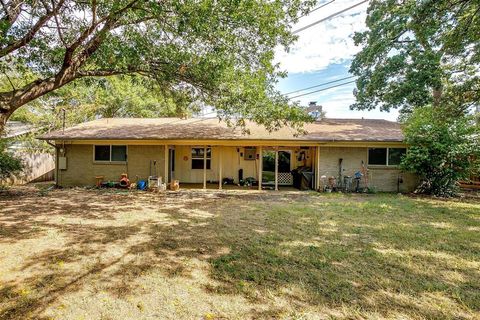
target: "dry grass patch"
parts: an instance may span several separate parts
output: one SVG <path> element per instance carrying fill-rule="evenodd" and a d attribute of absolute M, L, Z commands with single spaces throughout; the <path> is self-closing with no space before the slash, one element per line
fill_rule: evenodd
<path fill-rule="evenodd" d="M 474 319 L 480 317 L 480 204 L 475 202 L 441 201 L 392 195 L 322 195 L 307 193 L 185 191 L 160 195 L 138 192 L 90 191 L 81 189 L 59 190 L 46 193 L 24 188 L 0 196 L 0 319 L 46 318 L 63 319 L 235 319 L 256 318 L 323 319 L 405 318 L 410 319 Z"/>

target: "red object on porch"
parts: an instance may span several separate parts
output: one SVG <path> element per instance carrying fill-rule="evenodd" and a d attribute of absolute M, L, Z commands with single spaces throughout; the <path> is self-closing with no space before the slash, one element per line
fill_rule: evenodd
<path fill-rule="evenodd" d="M 120 183 L 120 187 L 126 188 L 127 187 L 130 185 L 130 182 L 128 178 L 128 175 L 124 173 L 124 174 L 121 175 Z"/>

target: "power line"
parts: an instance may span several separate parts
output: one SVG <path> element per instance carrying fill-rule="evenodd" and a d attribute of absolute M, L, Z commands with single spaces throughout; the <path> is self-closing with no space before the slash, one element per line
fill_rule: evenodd
<path fill-rule="evenodd" d="M 296 34 L 307 29 L 312 27 L 320 23 L 328 20 L 347 11 L 352 9 L 360 5 L 369 1 L 370 0 L 364 0 L 347 8 L 340 11 L 334 13 L 326 17 L 316 21 L 310 24 L 299 29 L 293 31 L 292 34 Z"/>
<path fill-rule="evenodd" d="M 350 79 L 356 76 L 350 76 L 348 77 L 342 78 L 327 82 L 312 86 L 297 90 L 293 91 L 283 94 L 284 95 L 288 95 L 294 93 L 299 92 L 318 87 L 330 84 L 349 79 Z M 329 87 L 316 90 L 302 94 L 287 98 L 289 99 L 289 100 L 300 97 L 327 90 L 337 87 L 349 84 L 356 82 L 356 80 L 355 80 L 347 82 L 343 83 L 342 83 L 332 86 Z M 198 121 L 202 121 L 210 118 L 206 118 L 205 116 L 217 113 L 218 109 L 213 111 L 209 112 L 202 115 L 202 116 L 196 117 L 194 118 Z"/>
<path fill-rule="evenodd" d="M 347 77 L 346 77 L 331 81 L 308 87 L 300 89 L 283 94 L 284 95 L 288 95 L 299 92 L 322 86 L 334 83 L 345 80 L 350 79 L 356 76 L 349 76 Z"/>
<path fill-rule="evenodd" d="M 297 18 L 301 18 L 312 13 L 313 12 L 318 10 L 334 2 L 336 0 L 330 0 L 332 1 L 323 4 L 315 8 L 304 14 L 303 14 Z"/>
<path fill-rule="evenodd" d="M 288 98 L 289 100 L 300 97 L 308 95 L 319 92 L 331 89 L 337 87 L 349 84 L 356 82 L 356 80 L 352 80 L 354 81 L 351 81 L 339 84 L 325 88 L 320 89 L 316 90 L 306 93 L 291 97 Z"/>

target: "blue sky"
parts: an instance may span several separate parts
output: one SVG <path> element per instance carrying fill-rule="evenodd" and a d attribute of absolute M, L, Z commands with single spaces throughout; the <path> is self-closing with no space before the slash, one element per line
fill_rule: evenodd
<path fill-rule="evenodd" d="M 366 10 L 369 4 L 365 3 L 336 17 L 300 32 L 298 40 L 287 53 L 279 48 L 276 54 L 276 59 L 280 64 L 280 69 L 288 71 L 288 77 L 279 82 L 278 89 L 284 93 L 327 82 L 349 76 L 348 70 L 353 56 L 361 49 L 354 45 L 352 38 L 353 32 L 365 30 Z M 392 120 L 396 120 L 398 113 L 395 109 L 388 113 L 377 110 L 369 111 L 353 111 L 348 108 L 354 101 L 353 90 L 355 84 L 351 84 L 297 98 L 303 105 L 307 105 L 309 101 L 317 101 L 323 108 L 328 118 L 374 118 Z M 334 2 L 300 19 L 299 23 L 291 28 L 295 30 L 355 4 L 361 0 L 335 0 Z M 308 92 L 323 88 L 321 87 L 292 94 L 291 96 Z M 320 0 L 318 6 L 331 0 Z M 354 79 L 342 81 L 347 82 Z"/>

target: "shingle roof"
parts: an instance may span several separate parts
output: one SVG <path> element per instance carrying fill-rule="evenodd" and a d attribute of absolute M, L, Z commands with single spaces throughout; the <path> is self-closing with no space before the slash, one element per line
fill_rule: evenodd
<path fill-rule="evenodd" d="M 228 127 L 224 122 L 220 122 L 217 118 L 193 118 L 189 119 L 169 118 L 105 118 L 85 123 L 60 131 L 55 131 L 42 135 L 38 139 L 51 140 L 264 140 L 319 141 L 392 141 L 396 142 L 403 141 L 403 135 L 399 123 L 385 120 L 367 119 L 325 119 L 304 125 L 307 134 L 301 135 L 295 135 L 295 130 L 285 127 L 273 132 L 268 132 L 264 127 L 251 122 L 247 123 L 246 127 L 251 134 L 244 134 L 240 128 Z"/>

